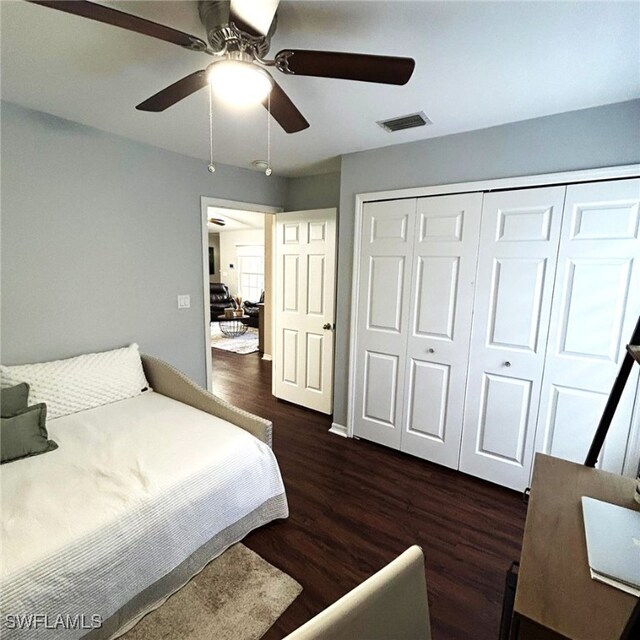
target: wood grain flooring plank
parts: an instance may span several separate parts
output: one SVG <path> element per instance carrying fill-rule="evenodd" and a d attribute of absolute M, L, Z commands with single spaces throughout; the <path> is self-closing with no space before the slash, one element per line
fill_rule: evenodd
<path fill-rule="evenodd" d="M 274 421 L 274 450 L 280 466 L 289 499 L 290 517 L 252 532 L 243 543 L 300 582 L 305 590 L 263 638 L 270 640 L 282 638 L 396 557 L 411 544 L 419 544 L 425 551 L 428 593 L 434 640 L 493 640 L 497 639 L 505 573 L 511 562 L 519 557 L 526 510 L 519 494 L 466 475 L 363 440 L 347 439 L 328 433 L 332 418 L 271 397 L 271 363 L 260 358 L 258 354 L 241 355 L 213 350 L 214 392 L 237 406 Z"/>

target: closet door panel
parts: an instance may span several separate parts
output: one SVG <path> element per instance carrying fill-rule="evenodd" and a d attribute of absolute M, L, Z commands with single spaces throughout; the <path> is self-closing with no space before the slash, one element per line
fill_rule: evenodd
<path fill-rule="evenodd" d="M 571 357 L 583 357 L 611 363 L 617 363 L 623 336 L 622 332 L 628 305 L 627 300 L 635 258 L 629 255 L 620 257 L 613 247 L 612 252 L 609 257 L 567 257 L 560 269 L 565 274 L 560 274 L 557 303 L 564 311 L 558 319 L 558 353 Z M 573 253 L 573 248 L 563 246 L 562 250 Z"/>
<path fill-rule="evenodd" d="M 417 307 L 415 317 L 414 334 L 421 337 L 447 340 L 452 341 L 458 285 L 460 262 L 460 256 L 417 256 Z M 438 300 L 438 304 L 433 303 Z"/>
<path fill-rule="evenodd" d="M 408 403 L 410 413 L 408 417 L 408 424 L 410 432 L 420 434 L 444 444 L 445 424 L 450 385 L 450 366 L 412 359 L 410 363 L 410 377 Z"/>
<path fill-rule="evenodd" d="M 366 313 L 367 317 L 366 327 L 370 330 L 377 330 L 400 333 L 403 298 L 403 284 L 406 260 L 404 256 L 372 256 L 369 261 L 367 277 L 369 285 L 367 293 Z"/>
<path fill-rule="evenodd" d="M 524 489 L 528 483 L 533 451 L 541 381 L 543 371 L 565 190 L 562 186 L 489 193 L 484 197 L 474 305 L 474 314 L 460 462 L 460 470 L 518 490 Z"/>
<path fill-rule="evenodd" d="M 537 350 L 541 308 L 544 292 L 548 258 L 494 258 L 492 269 L 489 316 L 489 328 L 488 345 L 533 353 Z"/>
<path fill-rule="evenodd" d="M 398 384 L 398 356 L 390 354 L 378 353 L 374 351 L 367 350 L 365 357 L 364 388 L 364 401 L 363 414 L 364 418 L 393 428 L 395 423 L 395 416 L 396 396 Z"/>
<path fill-rule="evenodd" d="M 509 463 L 522 465 L 524 460 L 524 447 L 526 439 L 529 408 L 531 400 L 531 380 L 493 374 L 485 374 L 482 381 L 480 413 L 481 417 L 478 441 L 478 450 L 487 456 Z M 509 424 L 513 427 L 505 431 L 504 424 Z"/>
<path fill-rule="evenodd" d="M 366 203 L 363 208 L 363 221 L 361 229 L 361 250 L 359 268 L 359 280 L 355 401 L 354 435 L 396 448 L 400 448 L 402 421 L 405 409 L 405 379 L 406 335 L 408 328 L 409 295 L 416 199 Z"/>
<path fill-rule="evenodd" d="M 453 468 L 458 467 L 471 325 L 473 292 L 482 202 L 482 193 L 472 193 L 418 199 L 415 235 L 415 247 L 411 277 L 411 317 L 408 329 L 406 375 L 407 394 L 406 399 L 407 408 L 401 446 L 404 451 Z"/>
<path fill-rule="evenodd" d="M 537 450 L 580 463 L 584 461 L 640 311 L 640 179 L 630 179 L 569 186 L 567 192 L 547 353 L 536 439 Z M 618 473 L 622 471 L 637 381 L 637 367 L 634 367 L 617 410 L 598 463 L 599 468 Z"/>

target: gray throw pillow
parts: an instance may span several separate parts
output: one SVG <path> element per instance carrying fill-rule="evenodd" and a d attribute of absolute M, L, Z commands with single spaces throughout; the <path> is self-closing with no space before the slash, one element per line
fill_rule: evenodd
<path fill-rule="evenodd" d="M 42 403 L 27 408 L 12 417 L 0 419 L 0 465 L 9 462 L 22 458 L 41 454 L 59 448 L 54 441 L 48 439 L 48 434 L 46 428 L 46 405 Z"/>
<path fill-rule="evenodd" d="M 14 386 L 0 390 L 0 417 L 5 418 L 12 417 L 27 408 L 28 404 L 29 385 L 24 382 Z"/>

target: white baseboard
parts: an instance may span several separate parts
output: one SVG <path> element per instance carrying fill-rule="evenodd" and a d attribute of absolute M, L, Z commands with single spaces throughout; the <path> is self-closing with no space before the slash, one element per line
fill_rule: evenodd
<path fill-rule="evenodd" d="M 272 361 L 272 357 L 271 354 L 265 354 L 267 353 L 263 354 L 262 359 L 268 361 Z"/>
<path fill-rule="evenodd" d="M 347 427 L 343 425 L 333 422 L 329 432 L 342 437 L 348 437 Z"/>

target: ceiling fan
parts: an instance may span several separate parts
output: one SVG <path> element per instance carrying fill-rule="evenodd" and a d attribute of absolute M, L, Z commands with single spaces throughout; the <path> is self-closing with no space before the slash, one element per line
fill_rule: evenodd
<path fill-rule="evenodd" d="M 278 52 L 273 59 L 266 59 L 277 24 L 277 11 L 280 0 L 199 0 L 198 8 L 201 21 L 206 28 L 208 43 L 197 37 L 158 23 L 99 4 L 82 0 L 29 0 L 27 1 L 119 27 L 213 56 L 218 59 L 205 69 L 194 72 L 172 84 L 136 106 L 137 110 L 157 112 L 164 110 L 211 83 L 213 88 L 227 86 L 237 92 L 240 87 L 255 102 L 260 102 L 269 109 L 272 116 L 288 134 L 309 128 L 309 123 L 267 70 L 272 67 L 287 75 L 324 77 L 396 85 L 407 84 L 413 72 L 416 62 L 411 58 L 309 50 L 287 49 Z"/>

